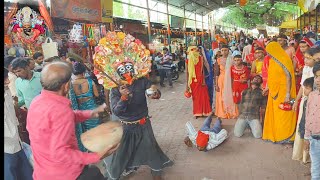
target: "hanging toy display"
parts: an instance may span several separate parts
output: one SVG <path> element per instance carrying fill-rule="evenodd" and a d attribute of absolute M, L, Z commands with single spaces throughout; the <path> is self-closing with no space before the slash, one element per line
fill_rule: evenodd
<path fill-rule="evenodd" d="M 35 11 L 29 7 L 27 6 L 19 10 L 11 19 L 8 29 L 8 33 L 12 38 L 13 43 L 19 44 L 23 44 L 27 46 L 27 48 L 33 51 L 40 48 L 46 37 L 47 26 L 44 20 L 44 18 Z"/>
<path fill-rule="evenodd" d="M 83 45 L 83 47 L 87 48 L 89 46 L 87 36 L 83 36 L 83 42 L 84 40 Z"/>
<path fill-rule="evenodd" d="M 105 25 L 101 25 L 100 27 L 101 31 L 101 37 L 105 37 L 107 33 L 106 28 L 106 26 Z"/>
<path fill-rule="evenodd" d="M 98 26 L 94 26 L 93 30 L 94 28 L 94 38 L 95 42 L 99 42 L 100 38 L 101 40 L 100 27 Z"/>
<path fill-rule="evenodd" d="M 78 43 L 79 44 L 83 43 L 84 38 L 83 37 L 83 33 L 81 24 L 77 24 L 79 23 L 75 24 L 74 24 L 72 29 L 71 29 L 69 33 L 69 37 L 68 41 L 69 47 L 74 48 L 78 47 Z"/>
<path fill-rule="evenodd" d="M 92 24 L 87 24 L 86 27 L 87 25 L 88 35 L 88 40 L 89 46 L 95 46 L 97 45 L 97 41 L 95 40 L 94 33 L 94 29 Z"/>
<path fill-rule="evenodd" d="M 110 89 L 118 86 L 118 84 L 123 85 L 127 84 L 131 85 L 135 79 L 142 77 L 147 76 L 151 69 L 151 61 L 149 58 L 150 54 L 149 50 L 145 47 L 139 39 L 135 39 L 132 35 L 121 32 L 108 32 L 104 38 L 100 39 L 99 44 L 95 48 L 95 53 L 93 57 L 95 67 L 98 67 L 99 71 L 95 68 L 95 73 L 98 79 L 99 83 L 103 85 L 106 89 Z M 112 78 L 107 78 L 104 74 L 106 74 Z"/>

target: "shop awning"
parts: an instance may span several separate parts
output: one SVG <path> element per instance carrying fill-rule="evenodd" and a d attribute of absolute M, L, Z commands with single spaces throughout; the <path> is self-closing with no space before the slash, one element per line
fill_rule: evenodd
<path fill-rule="evenodd" d="M 293 21 L 287 21 L 282 23 L 280 27 L 279 25 L 279 28 L 285 28 L 290 29 L 297 28 L 297 21 L 295 20 Z"/>

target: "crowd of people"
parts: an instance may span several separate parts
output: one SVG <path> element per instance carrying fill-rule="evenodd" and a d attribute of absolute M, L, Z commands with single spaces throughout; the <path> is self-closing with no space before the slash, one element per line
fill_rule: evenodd
<path fill-rule="evenodd" d="M 165 155 L 157 143 L 152 130 L 145 93 L 147 89 L 151 89 L 155 92 L 147 96 L 152 99 L 157 99 L 161 98 L 161 92 L 153 85 L 149 79 L 142 77 L 127 85 L 122 85 L 109 91 L 100 84 L 90 65 L 76 55 L 69 53 L 67 58 L 55 56 L 44 60 L 42 52 L 37 52 L 30 58 L 25 55 L 5 56 L 4 60 L 5 112 L 5 179 L 11 180 L 22 179 L 75 179 L 79 180 L 104 179 L 118 179 L 135 171 L 141 165 L 149 165 L 154 179 L 160 179 L 163 168 L 170 166 L 174 163 Z M 101 114 L 112 114 L 112 119 L 120 121 L 124 130 L 123 136 L 120 143 L 106 148 L 100 152 L 91 152 L 85 148 L 81 139 L 81 135 L 105 122 Z M 133 63 L 126 63 L 124 71 L 117 71 L 119 76 L 133 76 Z M 103 175 L 97 167 L 89 164 L 102 162 L 108 167 Z M 27 149 L 32 149 L 32 155 L 27 155 L 23 152 Z M 149 153 L 144 153 L 147 148 Z M 111 159 L 107 156 L 112 154 Z"/>
<path fill-rule="evenodd" d="M 185 125 L 189 136 L 184 140 L 187 146 L 194 144 L 201 150 L 208 150 L 222 143 L 224 139 L 221 135 L 221 119 L 237 119 L 234 129 L 235 137 L 241 137 L 248 127 L 251 131 L 254 137 L 278 144 L 282 144 L 287 148 L 293 147 L 292 159 L 306 163 L 311 161 L 311 173 L 312 179 L 320 179 L 319 147 L 320 141 L 319 111 L 320 99 L 320 79 L 318 75 L 320 71 L 320 53 L 319 40 L 317 43 L 312 37 L 304 36 L 294 36 L 295 40 L 290 40 L 284 33 L 275 37 L 256 39 L 252 38 L 242 39 L 238 42 L 230 42 L 221 36 L 216 37 L 217 41 L 212 42 L 212 49 L 207 51 L 203 46 L 189 46 L 187 51 L 188 57 L 186 61 L 187 79 L 185 94 L 187 98 L 192 97 L 193 105 L 193 115 L 197 118 L 203 116 L 216 116 L 219 123 L 210 128 L 206 120 L 203 126 L 207 126 L 206 131 L 202 127 L 197 134 L 190 122 Z M 245 47 L 243 42 L 248 42 Z M 211 146 L 214 141 L 215 146 Z"/>
<path fill-rule="evenodd" d="M 156 92 L 148 98 L 159 99 L 162 93 L 146 77 L 135 80 L 132 85 L 105 90 L 99 83 L 92 71 L 93 67 L 73 57 L 53 57 L 45 60 L 41 52 L 35 52 L 32 57 L 27 57 L 23 54 L 4 56 L 5 116 L 5 179 L 100 179 L 104 178 L 99 169 L 89 165 L 100 161 L 112 154 L 112 159 L 107 165 L 107 178 L 118 179 L 135 171 L 141 165 L 149 165 L 154 179 L 160 179 L 163 168 L 170 166 L 174 163 L 163 153 L 154 136 L 150 121 L 145 91 L 152 87 Z M 224 38 L 218 35 L 211 45 L 205 44 L 198 46 L 191 44 L 186 48 L 180 45 L 174 57 L 165 46 L 163 52 L 154 55 L 154 61 L 160 74 L 160 86 L 165 87 L 164 81 L 167 77 L 169 86 L 173 86 L 171 67 L 173 59 L 179 59 L 179 70 L 186 72 L 186 84 L 185 97 L 192 98 L 194 118 L 207 117 L 201 129 L 197 132 L 189 121 L 186 125 L 188 134 L 184 142 L 189 146 L 195 145 L 201 151 L 207 151 L 221 144 L 228 136 L 226 130 L 221 128 L 224 119 L 237 119 L 234 129 L 234 136 L 241 137 L 249 126 L 254 137 L 280 144 L 293 145 L 293 159 L 306 163 L 311 161 L 311 175 L 313 180 L 320 179 L 320 115 L 320 47 L 311 37 L 295 37 L 296 41 L 290 41 L 287 36 L 281 34 L 277 37 L 256 39 L 244 36 Z M 100 113 L 108 113 L 118 117 L 124 128 L 124 134 L 120 143 L 97 153 L 89 152 L 83 145 L 80 139 L 81 134 L 103 123 Z M 25 155 L 22 142 L 31 145 L 34 163 L 33 167 L 29 164 L 30 158 Z M 213 117 L 218 117 L 212 129 L 210 125 Z"/>

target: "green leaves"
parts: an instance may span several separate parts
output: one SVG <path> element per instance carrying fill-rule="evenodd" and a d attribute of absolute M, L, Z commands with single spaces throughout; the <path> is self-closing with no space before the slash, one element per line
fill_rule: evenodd
<path fill-rule="evenodd" d="M 288 19 L 292 19 L 293 15 L 298 14 L 299 8 L 297 5 L 284 2 L 277 2 L 273 5 L 268 1 L 262 1 L 252 0 L 245 6 L 241 7 L 238 5 L 234 5 L 227 7 L 228 10 L 224 16 L 223 15 L 222 21 L 231 24 L 233 24 L 239 27 L 246 28 L 250 29 L 256 27 L 257 24 L 266 24 L 270 26 L 278 26 L 280 22 Z"/>

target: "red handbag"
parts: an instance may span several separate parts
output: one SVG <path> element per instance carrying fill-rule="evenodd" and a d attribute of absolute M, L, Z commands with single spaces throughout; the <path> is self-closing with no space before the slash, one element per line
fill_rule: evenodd
<path fill-rule="evenodd" d="M 187 91 L 186 90 L 184 94 L 186 98 L 190 98 L 192 96 L 191 92 Z"/>
<path fill-rule="evenodd" d="M 287 111 L 291 111 L 294 103 L 295 101 L 295 99 L 290 100 L 292 101 L 280 103 L 278 107 L 282 110 Z"/>

